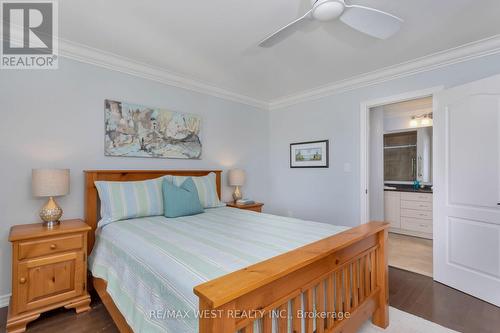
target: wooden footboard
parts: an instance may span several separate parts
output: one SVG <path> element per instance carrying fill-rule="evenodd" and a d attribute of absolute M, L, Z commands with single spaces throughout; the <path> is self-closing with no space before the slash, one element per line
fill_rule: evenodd
<path fill-rule="evenodd" d="M 271 333 L 275 325 L 275 332 L 292 332 L 296 333 L 355 332 L 370 316 L 375 325 L 384 328 L 388 326 L 388 291 L 387 240 L 388 223 L 372 222 L 338 234 L 200 285 L 193 289 L 199 300 L 200 306 L 199 333 L 233 333 L 241 330 L 244 333 L 254 332 L 254 328 L 260 326 L 260 333 Z M 304 321 L 305 331 L 301 330 Z"/>

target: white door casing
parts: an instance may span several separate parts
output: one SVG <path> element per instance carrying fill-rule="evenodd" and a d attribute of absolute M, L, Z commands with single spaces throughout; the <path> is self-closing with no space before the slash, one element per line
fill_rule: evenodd
<path fill-rule="evenodd" d="M 445 284 L 496 305 L 500 307 L 500 110 L 500 75 L 485 79 L 443 91 L 436 96 L 437 110 L 434 115 L 434 257 L 434 279 Z"/>
<path fill-rule="evenodd" d="M 435 94 L 443 90 L 445 88 L 441 86 L 433 87 L 416 91 L 411 91 L 396 95 L 383 97 L 368 101 L 365 101 L 360 104 L 360 221 L 361 225 L 370 221 L 369 216 L 369 192 L 368 188 L 369 180 L 369 169 L 370 165 L 369 156 L 369 143 L 370 133 L 369 122 L 370 118 L 369 115 L 370 109 L 379 106 L 421 98 L 433 96 L 433 112 L 435 112 Z"/>

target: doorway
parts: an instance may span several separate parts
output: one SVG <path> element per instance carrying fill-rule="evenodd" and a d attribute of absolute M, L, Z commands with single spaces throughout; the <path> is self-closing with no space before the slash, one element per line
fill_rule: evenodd
<path fill-rule="evenodd" d="M 361 109 L 361 215 L 363 222 L 374 220 L 384 220 L 391 224 L 389 232 L 389 265 L 428 276 L 433 276 L 433 178 L 432 170 L 434 94 L 441 88 L 434 88 L 427 90 L 414 92 L 363 103 Z"/>

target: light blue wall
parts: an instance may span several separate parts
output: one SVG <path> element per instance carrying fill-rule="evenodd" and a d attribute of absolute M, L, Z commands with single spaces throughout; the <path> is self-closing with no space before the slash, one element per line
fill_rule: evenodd
<path fill-rule="evenodd" d="M 267 212 L 344 225 L 357 225 L 359 221 L 359 108 L 362 101 L 440 85 L 452 86 L 500 73 L 500 56 L 491 56 L 406 78 L 268 112 L 244 105 L 64 59 L 60 60 L 60 69 L 55 71 L 0 71 L 0 148 L 2 179 L 0 190 L 0 210 L 2 214 L 0 225 L 0 296 L 10 293 L 10 245 L 7 241 L 8 232 L 11 225 L 35 222 L 42 200 L 31 197 L 30 174 L 33 167 L 63 167 L 71 169 L 71 194 L 59 200 L 67 218 L 83 216 L 83 169 L 194 169 L 243 167 L 247 172 L 248 185 L 243 188 L 248 196 L 265 202 Z M 199 161 L 104 157 L 103 148 L 103 101 L 107 98 L 166 108 L 176 111 L 197 113 L 203 116 L 203 159 Z M 306 141 L 330 138 L 331 164 L 330 169 L 289 169 L 289 146 L 291 142 Z M 224 199 L 229 200 L 231 189 L 226 186 Z"/>
<path fill-rule="evenodd" d="M 244 193 L 259 200 L 267 202 L 268 170 L 268 112 L 237 103 L 169 86 L 70 60 L 61 59 L 59 70 L 0 70 L 0 148 L 2 179 L 0 189 L 0 297 L 10 292 L 11 252 L 7 237 L 11 225 L 38 222 L 37 213 L 45 200 L 31 197 L 31 168 L 48 167 L 71 168 L 71 194 L 58 200 L 64 210 L 66 218 L 83 217 L 83 169 L 197 169 L 243 167 L 247 172 L 248 185 L 243 187 Z M 104 157 L 104 100 L 107 98 L 166 108 L 175 111 L 195 113 L 202 116 L 202 131 L 203 155 L 201 160 L 183 160 Z M 225 186 L 223 190 L 225 200 L 230 200 L 232 188 Z"/>
<path fill-rule="evenodd" d="M 278 214 L 289 215 L 312 220 L 353 226 L 360 223 L 360 200 L 359 196 L 360 178 L 360 102 L 441 85 L 451 87 L 500 73 L 500 55 L 494 55 L 466 62 L 392 81 L 283 108 L 271 112 L 270 121 L 270 147 L 271 193 L 267 211 Z M 329 169 L 289 169 L 289 143 L 315 140 L 330 139 L 330 161 L 331 165 Z M 350 164 L 351 172 L 344 172 L 344 163 Z"/>

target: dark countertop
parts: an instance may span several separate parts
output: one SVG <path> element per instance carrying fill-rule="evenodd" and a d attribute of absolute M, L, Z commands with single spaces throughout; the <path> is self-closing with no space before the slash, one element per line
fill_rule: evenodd
<path fill-rule="evenodd" d="M 384 189 L 384 191 L 406 192 L 421 193 L 428 193 L 432 194 L 433 193 L 432 188 L 427 186 L 423 188 L 416 190 L 413 187 L 413 185 L 397 185 L 389 184 L 391 185 L 386 185 L 389 186 L 397 188 L 395 189 Z"/>

